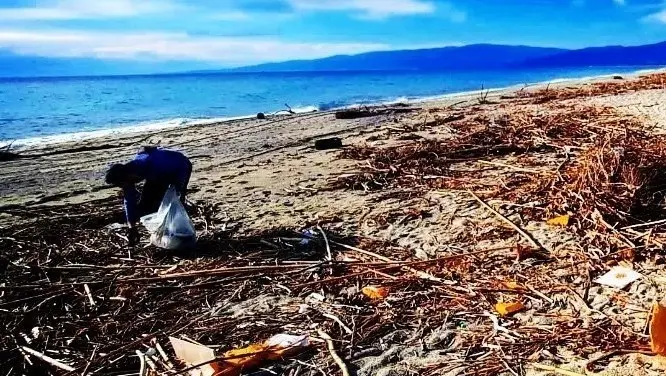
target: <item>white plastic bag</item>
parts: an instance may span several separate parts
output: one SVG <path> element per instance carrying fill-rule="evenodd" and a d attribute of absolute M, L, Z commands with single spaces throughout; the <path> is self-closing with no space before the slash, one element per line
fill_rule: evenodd
<path fill-rule="evenodd" d="M 196 242 L 196 233 L 193 224 L 180 200 L 180 199 L 174 187 L 170 185 L 163 199 L 157 212 L 143 217 L 139 220 L 151 234 L 151 243 L 160 248 L 171 250 L 185 249 L 193 246 Z"/>

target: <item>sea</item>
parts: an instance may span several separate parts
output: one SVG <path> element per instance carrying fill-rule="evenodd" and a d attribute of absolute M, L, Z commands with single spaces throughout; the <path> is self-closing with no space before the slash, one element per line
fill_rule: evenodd
<path fill-rule="evenodd" d="M 0 145 L 12 143 L 16 146 L 70 139 L 74 136 L 107 134 L 117 132 L 150 130 L 169 128 L 255 116 L 260 112 L 267 114 L 283 112 L 288 109 L 297 112 L 323 111 L 362 104 L 413 102 L 482 89 L 491 89 L 626 73 L 659 68 L 659 67 L 623 67 L 535 69 L 527 70 L 428 72 L 419 71 L 244 73 L 188 74 L 88 77 L 16 78 L 0 78 Z"/>

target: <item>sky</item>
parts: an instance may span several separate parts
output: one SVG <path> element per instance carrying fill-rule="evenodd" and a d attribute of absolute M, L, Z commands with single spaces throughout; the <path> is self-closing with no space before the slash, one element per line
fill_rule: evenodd
<path fill-rule="evenodd" d="M 607 45 L 638 45 L 666 40 L 666 0 L 345 0 L 0 0 L 0 53 L 53 58 L 90 58 L 102 60 L 177 62 L 183 67 L 215 66 L 221 68 L 295 59 L 310 59 L 339 54 L 353 54 L 376 50 L 409 49 L 482 43 L 511 44 L 572 48 Z"/>

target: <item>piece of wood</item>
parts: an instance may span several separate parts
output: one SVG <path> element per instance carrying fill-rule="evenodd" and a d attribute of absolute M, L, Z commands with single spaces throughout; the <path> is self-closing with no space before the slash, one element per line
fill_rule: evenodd
<path fill-rule="evenodd" d="M 326 341 L 327 347 L 331 356 L 335 362 L 341 370 L 343 376 L 350 376 L 350 374 L 347 366 L 340 356 L 338 354 L 335 348 L 332 338 L 326 333 L 322 330 L 318 328 L 318 335 Z"/>
<path fill-rule="evenodd" d="M 90 289 L 88 285 L 89 284 L 84 284 L 84 290 L 88 298 L 91 307 L 93 307 L 96 305 Z"/>
<path fill-rule="evenodd" d="M 334 137 L 330 138 L 327 138 L 315 140 L 314 144 L 314 148 L 317 150 L 325 150 L 341 148 L 343 146 L 342 141 L 342 139 L 338 137 Z"/>
<path fill-rule="evenodd" d="M 543 247 L 536 242 L 531 236 L 510 220 L 494 209 L 481 199 L 474 193 L 470 190 L 467 192 L 478 202 L 485 208 L 491 212 L 496 216 L 515 230 L 526 240 L 534 247 L 537 249 L 543 249 Z"/>
<path fill-rule="evenodd" d="M 350 246 L 340 243 L 333 241 L 330 242 L 334 244 L 350 250 L 354 250 L 355 251 L 378 259 L 387 262 L 398 262 L 391 259 L 373 252 L 367 251 L 356 247 Z M 422 279 L 438 282 L 443 282 L 443 280 L 428 273 L 412 268 L 406 265 L 404 269 L 408 270 Z"/>
<path fill-rule="evenodd" d="M 26 346 L 22 346 L 21 349 L 25 352 L 51 365 L 57 368 L 61 369 L 65 371 L 71 372 L 75 370 L 75 368 L 61 362 L 42 353 L 32 349 Z"/>

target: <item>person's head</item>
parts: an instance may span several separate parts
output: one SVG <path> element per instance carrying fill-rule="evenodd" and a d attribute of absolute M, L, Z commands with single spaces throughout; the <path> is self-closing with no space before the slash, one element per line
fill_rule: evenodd
<path fill-rule="evenodd" d="M 106 183 L 114 186 L 121 187 L 131 182 L 131 175 L 128 168 L 125 164 L 113 164 L 109 169 L 106 174 L 105 179 Z"/>

